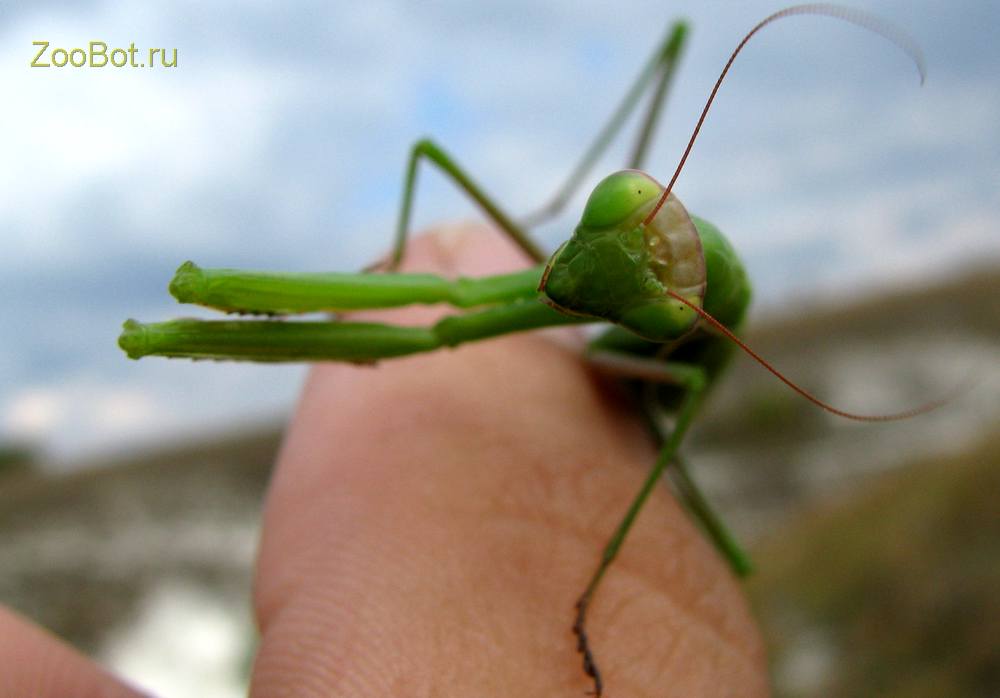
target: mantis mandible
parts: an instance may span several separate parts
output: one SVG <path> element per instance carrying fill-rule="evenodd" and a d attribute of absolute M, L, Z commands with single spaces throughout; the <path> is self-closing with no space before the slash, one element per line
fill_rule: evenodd
<path fill-rule="evenodd" d="M 819 14 L 845 20 L 882 35 L 912 57 L 923 83 L 924 71 L 921 53 L 911 40 L 878 18 L 836 6 L 801 4 L 763 18 L 737 45 L 715 84 L 674 173 L 665 187 L 640 170 L 688 33 L 684 22 L 675 22 L 571 175 L 549 203 L 519 224 L 488 196 L 444 150 L 431 140 L 417 141 L 409 156 L 395 244 L 389 258 L 360 273 L 274 273 L 200 268 L 188 261 L 179 268 L 169 288 L 177 300 L 230 312 L 277 315 L 374 309 L 413 304 L 446 303 L 462 311 L 423 328 L 351 321 L 179 320 L 147 325 L 128 319 L 118 342 L 132 359 L 148 355 L 270 362 L 331 361 L 366 363 L 449 347 L 510 333 L 560 325 L 609 322 L 612 326 L 589 343 L 585 358 L 598 370 L 639 383 L 637 398 L 659 446 L 659 456 L 602 553 L 597 568 L 577 602 L 573 629 L 594 694 L 600 696 L 604 686 L 587 631 L 587 608 L 642 507 L 665 471 L 669 471 L 679 497 L 737 575 L 748 574 L 750 559 L 710 507 L 679 455 L 680 446 L 705 397 L 738 346 L 809 401 L 841 417 L 867 421 L 903 419 L 935 408 L 942 400 L 889 415 L 859 415 L 835 408 L 795 385 L 737 338 L 750 301 L 751 286 L 737 253 L 720 231 L 706 220 L 690 215 L 672 192 L 719 88 L 739 52 L 758 31 L 775 20 L 797 14 Z M 420 161 L 432 162 L 459 186 L 538 265 L 518 272 L 482 278 L 446 279 L 435 275 L 394 273 L 404 256 L 418 168 Z M 628 167 L 603 179 L 591 193 L 574 234 L 550 256 L 534 242 L 525 227 L 551 217 L 562 209 L 645 92 L 653 91 Z"/>

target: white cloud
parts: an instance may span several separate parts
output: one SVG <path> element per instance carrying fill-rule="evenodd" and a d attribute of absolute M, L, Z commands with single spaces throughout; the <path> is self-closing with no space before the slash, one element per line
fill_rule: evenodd
<path fill-rule="evenodd" d="M 149 434 L 151 425 L 177 421 L 177 414 L 173 415 L 149 393 L 133 388 L 122 388 L 85 379 L 77 379 L 57 386 L 33 386 L 25 388 L 8 398 L 2 413 L 2 431 L 8 438 L 35 443 L 41 442 L 57 448 L 68 439 L 85 448 L 88 444 L 105 443 Z"/>
<path fill-rule="evenodd" d="M 230 428 L 237 423 L 277 418 L 291 407 L 303 370 L 297 367 L 264 367 L 244 364 L 216 366 L 214 370 L 201 363 L 144 361 L 143 370 L 134 370 L 137 364 L 129 363 L 128 378 L 109 379 L 83 373 L 64 378 L 56 384 L 25 386 L 7 398 L 0 413 L 0 435 L 13 440 L 41 444 L 59 468 L 89 458 L 99 452 L 123 453 L 150 442 L 172 436 L 183 440 Z"/>
<path fill-rule="evenodd" d="M 64 406 L 60 397 L 55 391 L 43 389 L 27 389 L 12 397 L 4 407 L 3 418 L 3 430 L 16 440 L 35 441 L 50 434 L 55 427 L 61 420 Z"/>
<path fill-rule="evenodd" d="M 246 694 L 242 672 L 253 631 L 243 610 L 232 603 L 220 605 L 220 596 L 187 583 L 167 580 L 154 589 L 142 602 L 138 616 L 131 625 L 112 639 L 104 650 L 102 660 L 135 684 L 160 695 L 234 697 Z"/>

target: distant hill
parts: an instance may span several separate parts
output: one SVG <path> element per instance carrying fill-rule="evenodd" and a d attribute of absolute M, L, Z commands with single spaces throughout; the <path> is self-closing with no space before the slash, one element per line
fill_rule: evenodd
<path fill-rule="evenodd" d="M 753 602 L 768 631 L 771 661 L 780 696 L 808 697 L 885 695 L 897 698 L 1000 696 L 1000 645 L 997 640 L 1000 605 L 1000 489 L 1000 423 L 997 428 L 964 454 L 927 459 L 885 476 L 867 491 L 839 499 L 787 520 L 781 530 L 772 532 L 756 549 L 761 571 L 748 584 Z"/>

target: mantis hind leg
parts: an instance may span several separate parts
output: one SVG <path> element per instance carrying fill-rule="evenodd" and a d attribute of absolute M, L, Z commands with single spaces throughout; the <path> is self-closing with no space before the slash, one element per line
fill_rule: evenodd
<path fill-rule="evenodd" d="M 748 576 L 754 570 L 750 557 L 716 512 L 693 478 L 684 458 L 678 452 L 668 472 L 674 491 L 690 515 L 699 525 L 704 534 L 729 565 L 732 572 L 741 578 Z M 667 441 L 669 431 L 664 428 L 664 417 L 658 404 L 656 392 L 648 389 L 644 396 L 644 411 L 649 425 L 661 445 Z M 653 384 L 646 384 L 651 388 Z"/>
<path fill-rule="evenodd" d="M 691 476 L 684 459 L 677 455 L 670 471 L 670 477 L 681 500 L 687 510 L 700 525 L 703 531 L 729 565 L 734 574 L 742 578 L 752 573 L 753 565 L 750 557 L 714 510 Z"/>
<path fill-rule="evenodd" d="M 609 118 L 565 181 L 545 204 L 523 219 L 523 223 L 530 227 L 541 223 L 555 216 L 563 209 L 597 161 L 620 131 L 651 84 L 655 83 L 639 133 L 627 164 L 627 168 L 642 169 L 649 148 L 687 36 L 687 24 L 682 21 L 675 21 L 672 25 Z"/>
<path fill-rule="evenodd" d="M 656 82 L 643 123 L 639 130 L 637 139 L 634 145 L 628 167 L 634 169 L 642 169 L 664 104 L 676 70 L 687 33 L 687 25 L 682 21 L 676 21 L 658 48 L 660 54 Z"/>
<path fill-rule="evenodd" d="M 404 190 L 393 249 L 388 259 L 371 266 L 367 270 L 383 267 L 395 272 L 404 256 L 415 192 L 417 167 L 423 157 L 435 165 L 461 189 L 479 204 L 488 217 L 495 223 L 530 257 L 537 262 L 544 262 L 547 255 L 513 219 L 502 210 L 497 203 L 478 186 L 450 155 L 430 139 L 421 139 L 415 143 L 410 152 L 404 182 Z"/>

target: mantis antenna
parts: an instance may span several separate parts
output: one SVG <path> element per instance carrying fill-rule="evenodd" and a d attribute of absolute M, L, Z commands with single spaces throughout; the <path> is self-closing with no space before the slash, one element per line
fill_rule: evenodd
<path fill-rule="evenodd" d="M 808 14 L 828 16 L 848 22 L 869 30 L 885 38 L 897 46 L 913 60 L 919 75 L 921 85 L 925 82 L 926 70 L 922 52 L 914 40 L 894 26 L 875 16 L 850 8 L 828 4 L 804 4 L 790 7 L 774 13 L 762 20 L 745 35 L 730 56 L 710 94 L 674 173 L 658 201 L 643 221 L 643 225 L 649 225 L 667 200 L 677 179 L 685 164 L 712 104 L 721 85 L 737 56 L 753 36 L 767 25 L 779 19 L 794 15 Z"/>
<path fill-rule="evenodd" d="M 907 410 L 889 414 L 865 415 L 844 411 L 825 402 L 797 384 L 782 373 L 739 338 L 723 324 L 706 311 L 672 290 L 667 289 L 666 294 L 689 307 L 714 328 L 735 344 L 790 388 L 815 405 L 833 414 L 850 420 L 866 422 L 883 422 L 903 420 L 929 412 L 946 404 L 958 393 L 963 392 L 966 386 L 961 386 L 955 389 L 954 393 Z"/>
<path fill-rule="evenodd" d="M 918 45 L 908 36 L 892 25 L 874 16 L 854 9 L 828 4 L 807 4 L 790 7 L 774 13 L 763 19 L 746 34 L 731 54 L 708 98 L 672 177 L 655 205 L 643 221 L 643 225 L 649 225 L 667 200 L 678 177 L 684 166 L 721 85 L 737 56 L 753 36 L 770 23 L 785 17 L 804 14 L 825 15 L 848 22 L 869 30 L 885 38 L 897 46 L 913 60 L 922 86 L 926 77 L 924 58 Z M 741 340 L 726 327 L 704 310 L 668 288 L 667 294 L 689 307 L 715 329 L 732 341 L 790 388 L 814 404 L 835 415 L 856 421 L 875 422 L 902 420 L 931 411 L 948 402 L 951 397 L 934 400 L 914 408 L 892 414 L 878 415 L 862 415 L 841 410 L 823 401 L 788 378 Z"/>

